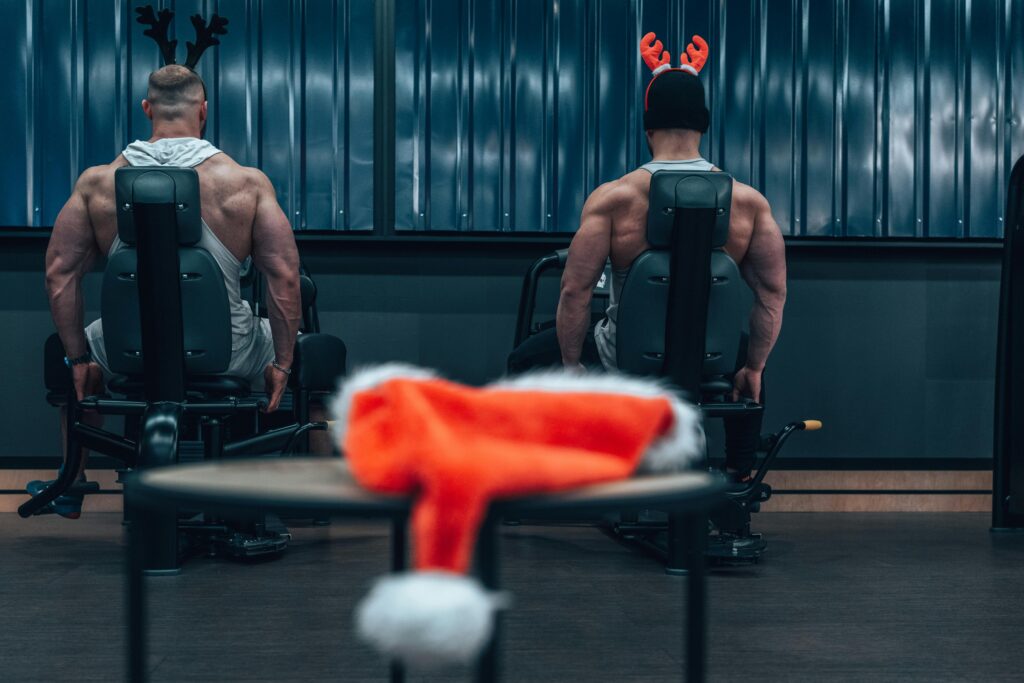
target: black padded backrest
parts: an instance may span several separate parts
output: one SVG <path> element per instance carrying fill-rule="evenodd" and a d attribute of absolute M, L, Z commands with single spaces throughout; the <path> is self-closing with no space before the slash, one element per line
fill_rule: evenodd
<path fill-rule="evenodd" d="M 623 287 L 618 310 L 616 340 L 617 365 L 620 369 L 629 373 L 654 376 L 661 374 L 664 360 L 666 315 L 669 289 L 669 252 L 662 250 L 649 250 L 634 261 Z M 712 283 L 710 287 L 703 371 L 705 378 L 731 375 L 737 368 L 742 337 L 747 331 L 748 298 L 738 268 L 729 256 L 719 250 L 711 254 Z"/>
<path fill-rule="evenodd" d="M 649 204 L 647 224 L 647 239 L 653 249 L 669 249 L 676 207 L 716 209 L 717 217 L 712 238 L 712 247 L 723 248 L 728 240 L 729 218 L 733 178 L 724 172 L 704 172 L 659 170 L 653 174 L 649 194 Z"/>
<path fill-rule="evenodd" d="M 710 281 L 702 374 L 703 381 L 732 375 L 743 360 L 740 356 L 742 340 L 747 331 L 750 295 L 740 276 L 738 267 L 722 248 L 728 240 L 729 211 L 731 203 L 732 177 L 719 172 L 659 171 L 652 178 L 647 236 L 652 248 L 633 261 L 618 302 L 616 341 L 617 364 L 622 371 L 644 375 L 661 375 L 664 371 L 666 325 L 669 301 L 672 233 L 676 224 L 677 209 L 713 209 L 715 214 L 710 261 Z"/>
<path fill-rule="evenodd" d="M 118 231 L 125 246 L 110 257 L 104 275 L 101 306 L 105 347 L 111 370 L 116 374 L 133 376 L 143 374 L 141 321 L 139 310 L 138 255 L 134 245 L 137 232 L 152 227 L 137 223 L 132 207 L 135 203 L 158 202 L 161 197 L 174 196 L 177 209 L 178 244 L 195 245 L 202 237 L 198 178 L 194 169 L 158 168 L 118 168 L 115 177 L 118 206 Z M 227 293 L 222 272 L 213 257 L 204 249 L 194 246 L 180 246 L 178 250 L 185 371 L 189 375 L 218 374 L 227 370 L 231 357 L 231 328 Z"/>
<path fill-rule="evenodd" d="M 132 207 L 135 203 L 157 203 L 168 195 L 173 195 L 177 211 L 177 242 L 182 245 L 195 245 L 202 237 L 201 205 L 198 174 L 191 168 L 147 167 L 122 167 L 115 172 L 115 192 L 118 211 L 118 235 L 125 244 L 134 245 L 136 241 L 136 222 Z"/>

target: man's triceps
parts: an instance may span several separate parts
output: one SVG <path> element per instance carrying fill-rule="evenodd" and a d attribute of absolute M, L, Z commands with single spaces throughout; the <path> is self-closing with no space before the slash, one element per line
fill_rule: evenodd
<path fill-rule="evenodd" d="M 762 369 L 777 340 L 781 330 L 783 310 L 786 298 L 786 274 L 785 247 L 781 232 L 767 207 L 758 217 L 747 256 L 741 268 L 742 274 L 752 289 L 755 297 L 754 307 L 750 317 L 750 344 L 748 349 L 747 366 L 757 370 Z"/>

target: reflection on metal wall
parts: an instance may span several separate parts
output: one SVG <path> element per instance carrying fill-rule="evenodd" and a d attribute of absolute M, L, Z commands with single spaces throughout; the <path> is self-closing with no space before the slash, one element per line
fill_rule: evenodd
<path fill-rule="evenodd" d="M 152 4 L 173 9 L 180 62 L 185 58 L 185 40 L 195 40 L 188 16 L 216 11 L 230 19 L 228 36 L 200 62 L 199 71 L 209 87 L 210 115 L 207 137 L 243 164 L 261 167 L 275 184 L 279 200 L 297 229 L 359 229 L 372 227 L 374 9 L 372 0 L 154 0 Z M 138 0 L 27 0 L 0 4 L 0 40 L 12 57 L 3 77 L 5 98 L 0 101 L 0 121 L 7 137 L 0 171 L 5 201 L 0 204 L 0 226 L 51 226 L 77 175 L 87 166 L 110 162 L 130 140 L 149 138 L 149 127 L 139 105 L 145 94 L 147 73 L 160 65 L 157 47 L 135 21 L 134 7 L 151 3 Z"/>
<path fill-rule="evenodd" d="M 677 56 L 694 32 L 710 40 L 712 55 L 704 75 L 713 119 L 704 149 L 710 160 L 766 193 L 785 232 L 798 235 L 932 237 L 991 237 L 1001 235 L 1005 185 L 1012 159 L 1024 152 L 1019 85 L 1024 74 L 1024 0 L 404 0 L 397 5 L 397 222 L 400 228 L 574 231 L 583 199 L 597 184 L 617 177 L 648 158 L 641 131 L 641 91 L 648 73 L 638 57 L 637 41 L 644 32 L 654 29 Z"/>

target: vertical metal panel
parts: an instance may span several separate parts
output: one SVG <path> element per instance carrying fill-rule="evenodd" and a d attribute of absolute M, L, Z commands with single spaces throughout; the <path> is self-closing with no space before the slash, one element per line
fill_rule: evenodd
<path fill-rule="evenodd" d="M 1019 39 L 1024 33 L 1024 3 L 1019 0 L 1007 0 L 1008 27 L 1003 44 L 1007 54 L 1006 60 L 1004 110 L 1009 132 L 1006 136 L 1006 151 L 1003 167 L 1004 175 L 1008 175 L 1015 160 L 1024 154 L 1024 101 L 1024 84 L 1021 80 L 1024 76 L 1024 40 Z M 1005 196 L 999 207 L 1004 208 L 1006 203 Z"/>
<path fill-rule="evenodd" d="M 641 122 L 643 92 L 648 76 L 637 54 L 637 39 L 648 30 L 656 31 L 676 59 L 694 32 L 709 38 L 712 54 L 704 79 L 713 121 L 702 147 L 712 161 L 765 192 L 783 229 L 790 234 L 836 236 L 997 237 L 1009 163 L 1024 150 L 1014 79 L 1024 72 L 1024 41 L 1016 40 L 1024 27 L 1024 0 L 690 0 L 682 3 L 665 0 L 419 0 L 398 5 L 399 62 L 412 65 L 406 88 L 399 88 L 398 149 L 416 150 L 399 157 L 396 205 L 400 228 L 547 231 L 575 231 L 582 202 L 595 186 L 626 172 L 648 158 Z M 472 127 L 458 124 L 466 110 L 472 111 Z"/>
<path fill-rule="evenodd" d="M 965 213 L 967 234 L 973 237 L 994 237 L 1002 234 L 999 219 L 1005 210 L 999 205 L 1003 194 L 998 188 L 1005 183 L 1007 170 L 1001 168 L 998 141 L 1001 115 L 999 111 L 1000 101 L 999 65 L 1002 46 L 1002 3 L 996 0 L 970 2 L 971 12 L 967 35 L 970 54 L 968 65 L 970 96 L 966 101 L 964 115 L 970 123 L 968 128 L 969 136 L 965 146 L 965 154 L 969 154 L 969 176 L 965 190 L 969 203 Z"/>
<path fill-rule="evenodd" d="M 918 64 L 918 47 L 921 41 L 923 16 L 920 2 L 907 2 L 886 0 L 889 8 L 888 25 L 884 40 L 888 54 L 888 72 L 884 85 L 888 99 L 888 144 L 880 151 L 888 166 L 886 194 L 883 200 L 883 225 L 889 227 L 886 236 L 907 238 L 921 236 L 923 225 L 918 201 L 921 176 L 918 160 L 918 136 L 926 125 L 923 121 L 923 109 L 919 105 L 921 94 Z"/>
<path fill-rule="evenodd" d="M 171 36 L 178 39 L 178 59 L 184 61 L 187 40 L 194 40 L 189 15 L 216 11 L 230 19 L 229 30 L 220 47 L 208 52 L 197 70 L 208 85 L 210 115 L 205 136 L 242 164 L 262 167 L 278 190 L 278 198 L 296 229 L 368 229 L 372 228 L 373 106 L 373 1 L 367 0 L 154 0 L 153 4 L 175 10 Z M 8 130 L 24 131 L 25 144 L 7 144 L 3 173 L 6 201 L 0 211 L 0 223 L 13 226 L 51 226 L 77 175 L 87 166 L 109 163 L 130 140 L 149 138 L 151 128 L 140 107 L 149 73 L 160 64 L 157 48 L 135 21 L 134 7 L 150 4 L 141 0 L 33 0 L 27 3 L 9 2 L 0 6 L 0 34 L 20 58 L 5 73 L 6 92 L 14 94 L 0 105 L 0 120 Z"/>
<path fill-rule="evenodd" d="M 930 19 L 927 23 L 925 39 L 929 52 L 928 70 L 930 95 L 928 99 L 930 115 L 928 119 L 930 135 L 928 173 L 928 200 L 925 217 L 927 234 L 931 236 L 948 237 L 963 236 L 962 218 L 959 214 L 960 195 L 962 191 L 960 134 L 961 130 L 959 116 L 961 96 L 960 59 L 961 46 L 959 36 L 962 3 L 958 0 L 933 0 L 930 4 Z"/>
<path fill-rule="evenodd" d="M 792 190 L 796 162 L 794 158 L 796 125 L 793 90 L 796 61 L 798 17 L 797 6 L 792 2 L 780 3 L 761 0 L 762 17 L 759 58 L 764 75 L 761 114 L 758 118 L 759 140 L 757 159 L 759 166 L 757 185 L 766 196 L 772 197 L 773 212 L 780 225 L 790 225 L 794 219 L 793 195 Z"/>
<path fill-rule="evenodd" d="M 844 130 L 843 166 L 841 170 L 841 218 L 848 236 L 868 236 L 877 234 L 879 226 L 875 225 L 876 155 L 879 151 L 876 138 L 877 126 L 877 113 L 881 106 L 875 75 L 882 69 L 876 58 L 878 43 L 877 0 L 847 0 L 847 18 L 842 27 L 846 49 L 844 60 L 845 84 L 843 117 L 841 124 Z"/>

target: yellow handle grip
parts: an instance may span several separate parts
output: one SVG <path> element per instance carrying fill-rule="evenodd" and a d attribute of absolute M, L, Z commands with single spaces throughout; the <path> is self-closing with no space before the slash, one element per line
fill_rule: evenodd
<path fill-rule="evenodd" d="M 814 431 L 819 430 L 824 426 L 820 420 L 803 420 L 803 429 L 807 431 Z"/>

